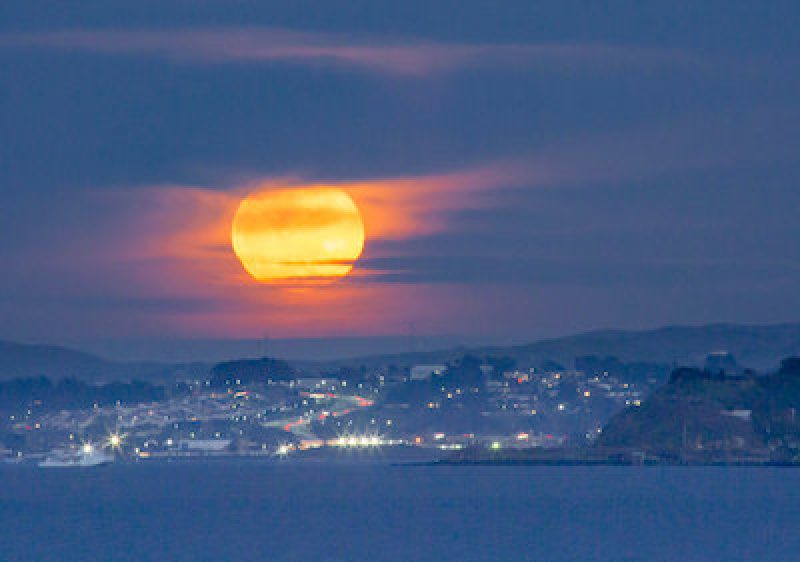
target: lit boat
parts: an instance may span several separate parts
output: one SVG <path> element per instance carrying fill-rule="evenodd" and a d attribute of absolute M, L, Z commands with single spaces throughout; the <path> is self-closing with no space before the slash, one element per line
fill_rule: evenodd
<path fill-rule="evenodd" d="M 67 468 L 100 466 L 114 462 L 114 456 L 104 451 L 89 444 L 85 444 L 78 451 L 62 450 L 53 450 L 38 466 L 42 468 Z"/>

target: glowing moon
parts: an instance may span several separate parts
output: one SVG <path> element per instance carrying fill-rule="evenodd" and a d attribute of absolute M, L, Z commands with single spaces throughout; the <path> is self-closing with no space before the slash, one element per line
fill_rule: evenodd
<path fill-rule="evenodd" d="M 231 237 L 233 250 L 251 276 L 260 281 L 283 280 L 287 279 L 337 277 L 347 275 L 362 252 L 365 236 L 362 218 L 354 201 L 345 191 L 330 187 L 308 187 L 293 189 L 269 190 L 249 194 L 240 204 L 233 220 Z"/>

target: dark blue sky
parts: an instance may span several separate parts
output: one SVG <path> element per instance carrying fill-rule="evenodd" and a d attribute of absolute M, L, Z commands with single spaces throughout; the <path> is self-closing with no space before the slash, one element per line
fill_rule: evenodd
<path fill-rule="evenodd" d="M 800 320 L 800 226 L 795 215 L 800 203 L 800 6 L 795 2 L 361 2 L 193 2 L 4 2 L 0 8 L 0 294 L 0 338 L 65 342 L 159 338 L 225 338 L 403 334 L 412 322 L 417 332 L 517 341 L 595 328 L 728 321 L 763 323 Z M 354 276 L 311 294 L 244 281 L 223 236 L 231 204 L 256 184 L 281 182 L 342 184 L 364 208 L 368 241 Z"/>

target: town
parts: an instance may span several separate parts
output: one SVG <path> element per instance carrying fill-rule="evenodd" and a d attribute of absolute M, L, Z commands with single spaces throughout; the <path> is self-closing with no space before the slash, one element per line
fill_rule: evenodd
<path fill-rule="evenodd" d="M 612 358 L 582 358 L 570 370 L 556 364 L 520 368 L 508 360 L 466 355 L 448 364 L 397 366 L 387 365 L 372 369 L 344 369 L 324 375 L 299 371 L 283 361 L 268 358 L 224 362 L 213 367 L 205 378 L 181 379 L 163 387 L 144 385 L 144 391 L 134 392 L 118 382 L 116 392 L 101 392 L 101 397 L 90 398 L 89 385 L 78 393 L 84 398 L 66 407 L 47 393 L 64 400 L 65 388 L 44 384 L 23 389 L 17 380 L 17 397 L 25 394 L 25 401 L 5 400 L 1 455 L 9 462 L 37 461 L 55 452 L 78 451 L 87 446 L 110 450 L 118 460 L 131 461 L 165 458 L 199 458 L 233 456 L 283 458 L 311 450 L 375 449 L 434 453 L 478 445 L 497 450 L 559 446 L 592 442 L 609 417 L 621 409 L 638 407 L 645 396 L 664 381 L 668 368 L 654 365 L 630 373 Z M 12 393 L 13 381 L 5 383 L 1 393 Z"/>

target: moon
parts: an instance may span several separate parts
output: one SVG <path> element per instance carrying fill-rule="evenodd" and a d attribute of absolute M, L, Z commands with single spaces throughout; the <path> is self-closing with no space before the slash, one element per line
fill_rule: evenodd
<path fill-rule="evenodd" d="M 265 282 L 298 279 L 342 277 L 350 273 L 364 246 L 365 232 L 361 215 L 353 199 L 343 190 L 333 187 L 304 187 L 289 189 L 265 190 L 252 193 L 242 200 L 233 219 L 231 238 L 233 250 L 247 272 L 256 280 Z"/>

